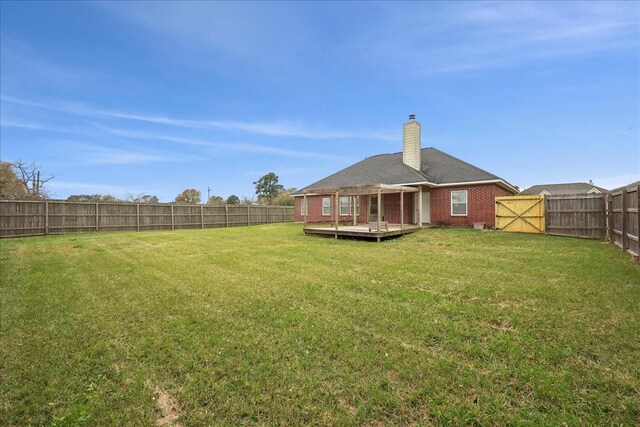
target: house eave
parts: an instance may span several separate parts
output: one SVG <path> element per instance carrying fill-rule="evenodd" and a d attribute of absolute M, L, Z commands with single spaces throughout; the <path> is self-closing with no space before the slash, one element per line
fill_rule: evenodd
<path fill-rule="evenodd" d="M 501 179 L 495 179 L 493 180 L 472 181 L 462 182 L 447 183 L 441 184 L 437 184 L 436 187 L 445 187 L 458 186 L 471 185 L 492 184 L 498 184 L 508 189 L 513 191 L 514 193 L 518 193 L 517 189 L 505 181 Z"/>

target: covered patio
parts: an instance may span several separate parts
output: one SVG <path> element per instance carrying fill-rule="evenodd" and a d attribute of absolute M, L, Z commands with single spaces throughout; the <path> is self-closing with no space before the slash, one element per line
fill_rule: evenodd
<path fill-rule="evenodd" d="M 383 238 L 402 235 L 414 232 L 421 228 L 421 221 L 411 222 L 405 222 L 405 194 L 417 193 L 417 218 L 422 218 L 422 193 L 420 188 L 399 185 L 379 184 L 352 186 L 312 189 L 303 192 L 303 206 L 305 206 L 303 217 L 304 221 L 303 231 L 307 235 L 311 234 L 337 237 L 357 237 L 375 239 L 379 242 Z M 343 222 L 340 224 L 340 197 L 359 197 L 361 196 L 377 196 L 377 215 L 372 218 L 368 218 L 368 224 L 358 224 L 356 209 L 350 207 L 351 224 L 345 223 L 343 214 Z M 328 196 L 332 198 L 331 211 L 331 225 L 310 225 L 307 220 L 308 210 L 307 196 Z M 399 223 L 390 223 L 383 218 L 382 211 L 384 196 L 391 194 L 399 194 Z"/>

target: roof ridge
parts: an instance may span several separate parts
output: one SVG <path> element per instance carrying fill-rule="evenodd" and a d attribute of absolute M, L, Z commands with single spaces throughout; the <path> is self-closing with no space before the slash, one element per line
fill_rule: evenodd
<path fill-rule="evenodd" d="M 561 183 L 557 183 L 537 184 L 531 186 L 543 186 L 562 185 L 569 185 L 584 184 L 593 186 L 597 186 L 595 184 L 586 182 L 565 182 Z"/>

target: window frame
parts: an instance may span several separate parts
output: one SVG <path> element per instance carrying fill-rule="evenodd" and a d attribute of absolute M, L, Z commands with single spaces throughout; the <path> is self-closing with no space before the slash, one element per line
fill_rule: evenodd
<path fill-rule="evenodd" d="M 300 213 L 303 217 L 305 214 L 308 215 L 308 202 L 305 198 L 301 198 L 300 209 Z"/>
<path fill-rule="evenodd" d="M 330 216 L 331 214 L 331 197 L 323 197 L 322 200 L 322 216 Z M 326 207 L 325 204 L 325 200 L 328 200 L 328 204 Z M 328 209 L 328 212 L 326 213 L 325 214 L 325 209 Z"/>
<path fill-rule="evenodd" d="M 380 204 L 377 195 L 371 195 L 369 196 L 368 215 L 371 216 L 376 216 L 378 215 L 378 211 L 380 208 Z M 373 201 L 375 200 L 376 211 L 372 213 L 372 208 L 374 205 Z"/>
<path fill-rule="evenodd" d="M 342 216 L 346 216 L 351 214 L 350 204 L 351 206 L 350 197 L 348 196 L 340 196 L 339 199 L 339 215 Z M 343 208 L 345 208 L 344 210 L 343 212 Z M 347 202 L 345 203 L 342 202 Z"/>
<path fill-rule="evenodd" d="M 355 210 L 356 216 L 360 216 L 360 203 L 359 196 L 339 196 L 339 216 L 353 216 Z M 346 198 L 346 203 L 344 202 Z"/>
<path fill-rule="evenodd" d="M 464 217 L 468 216 L 469 211 L 468 206 L 468 190 L 464 189 L 466 190 L 452 190 L 450 193 L 450 212 L 451 216 L 455 216 Z M 465 195 L 465 202 L 454 202 L 454 193 L 464 193 Z M 454 204 L 457 205 L 464 205 L 465 207 L 465 212 L 464 214 L 460 213 L 454 213 Z"/>

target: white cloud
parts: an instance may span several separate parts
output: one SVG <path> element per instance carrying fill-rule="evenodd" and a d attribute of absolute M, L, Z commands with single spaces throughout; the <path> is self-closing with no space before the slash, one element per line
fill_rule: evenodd
<path fill-rule="evenodd" d="M 544 60 L 591 55 L 605 52 L 610 53 L 629 52 L 637 55 L 639 10 L 635 2 L 622 3 L 470 2 L 454 2 L 445 4 L 423 3 L 406 4 L 406 9 L 386 4 L 382 7 L 379 19 L 347 45 L 348 51 L 364 60 L 385 67 L 393 67 L 405 73 L 421 75 L 431 73 L 452 72 L 518 65 Z"/>
<path fill-rule="evenodd" d="M 285 157 L 298 158 L 315 158 L 345 160 L 345 156 L 324 153 L 295 150 L 249 143 L 229 143 L 200 139 L 180 137 L 170 135 L 156 132 L 151 132 L 122 129 L 99 125 L 95 126 L 104 131 L 120 137 L 137 139 L 160 140 L 181 144 L 206 147 L 218 150 L 218 149 L 251 153 L 258 154 L 272 154 Z"/>
<path fill-rule="evenodd" d="M 254 2 L 250 4 L 238 4 L 231 2 L 103 2 L 97 3 L 100 7 L 134 26 L 139 35 L 141 29 L 149 33 L 148 42 L 154 48 L 169 50 L 174 58 L 185 52 L 191 54 L 195 51 L 202 57 L 218 53 L 256 63 L 290 62 L 294 60 L 296 54 L 308 47 L 309 39 L 298 6 L 294 3 L 268 3 Z"/>
<path fill-rule="evenodd" d="M 92 164 L 132 164 L 156 162 L 180 162 L 184 161 L 195 160 L 195 157 L 181 154 L 160 152 L 156 150 L 152 151 L 144 151 L 128 150 L 91 144 L 81 143 L 72 143 L 75 152 L 79 154 L 82 162 Z"/>
<path fill-rule="evenodd" d="M 93 118 L 112 118 L 156 124 L 191 129 L 226 130 L 257 134 L 268 136 L 295 137 L 309 139 L 343 139 L 347 138 L 389 140 L 395 140 L 393 134 L 383 132 L 330 130 L 314 129 L 307 125 L 282 122 L 260 122 L 225 120 L 207 120 L 174 118 L 162 115 L 142 114 L 96 108 L 62 101 L 37 101 L 27 100 L 6 95 L 2 95 L 0 99 L 4 101 L 33 107 Z"/>

